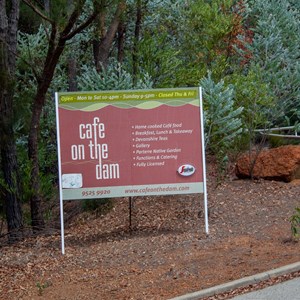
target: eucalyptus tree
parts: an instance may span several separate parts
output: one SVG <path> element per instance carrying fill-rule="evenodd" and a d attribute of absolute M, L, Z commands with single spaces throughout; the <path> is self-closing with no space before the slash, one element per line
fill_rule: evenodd
<path fill-rule="evenodd" d="M 0 183 L 0 193 L 1 199 L 4 199 L 4 205 L 6 213 L 6 217 L 8 226 L 9 240 L 12 241 L 21 237 L 22 233 L 23 222 L 21 205 L 20 184 L 16 151 L 15 138 L 13 126 L 14 118 L 14 103 L 15 77 L 16 61 L 17 35 L 19 15 L 19 0 L 13 0 L 8 3 L 5 1 L 0 1 L 0 90 L 0 141 L 1 163 L 1 169 L 3 174 L 3 178 Z"/>
<path fill-rule="evenodd" d="M 177 25 L 181 16 L 182 11 L 186 5 L 184 2 L 173 0 L 149 0 L 145 1 L 135 0 L 129 0 L 122 2 L 114 1 L 110 1 L 110 6 L 104 6 L 92 27 L 93 28 L 89 33 L 93 41 L 93 60 L 97 70 L 100 74 L 109 64 L 113 64 L 117 61 L 122 64 L 122 68 L 131 74 L 134 87 L 140 80 L 144 81 L 146 77 L 152 78 L 155 87 L 174 86 L 176 79 L 176 71 L 180 62 L 177 57 L 180 50 L 178 46 L 181 44 L 178 37 Z"/>
<path fill-rule="evenodd" d="M 141 1 L 135 0 L 131 5 L 131 15 L 126 19 L 134 21 L 127 25 L 128 31 L 127 37 L 129 41 L 126 52 L 130 54 L 127 57 L 127 61 L 132 71 L 133 77 L 137 80 L 142 78 L 144 74 L 148 74 L 152 78 L 154 87 L 174 87 L 177 81 L 177 71 L 181 62 L 179 58 L 182 38 L 179 26 L 183 11 L 186 6 L 185 1 L 167 0 L 155 0 Z"/>
<path fill-rule="evenodd" d="M 81 89 L 85 86 L 93 87 L 92 82 L 94 82 L 96 88 L 101 89 L 106 88 L 111 90 L 113 81 L 115 84 L 115 89 L 122 88 L 138 88 L 142 86 L 173 86 L 173 82 L 167 78 L 174 77 L 174 71 L 178 63 L 176 57 L 177 51 L 169 41 L 175 40 L 168 31 L 170 21 L 166 21 L 166 18 L 172 19 L 169 15 L 174 13 L 177 8 L 174 6 L 171 12 L 168 4 L 179 1 L 167 0 L 162 1 L 154 0 L 143 1 L 135 0 L 128 0 L 125 2 L 111 1 L 109 2 L 103 1 L 104 5 L 96 20 L 86 33 L 80 37 L 84 46 L 72 52 L 72 56 L 76 55 L 81 63 L 77 70 L 78 78 L 78 88 Z M 111 76 L 111 81 L 107 80 L 109 73 Z M 120 83 L 126 77 L 126 82 Z M 120 80 L 117 83 L 117 76 Z M 80 51 L 84 48 L 84 53 Z M 102 82 L 98 79 L 102 77 Z M 110 6 L 106 5 L 111 2 Z M 159 27 L 164 29 L 158 30 Z M 128 80 L 132 80 L 131 84 Z M 96 74 L 94 68 L 98 74 Z"/>
<path fill-rule="evenodd" d="M 228 156 L 233 149 L 243 130 L 241 115 L 243 111 L 243 107 L 235 108 L 235 90 L 233 85 L 225 85 L 223 79 L 216 83 L 211 77 L 210 71 L 207 76 L 201 79 L 200 84 L 203 89 L 203 96 L 205 100 L 204 120 L 205 128 L 205 146 L 208 151 L 216 156 L 218 164 L 219 171 L 224 171 L 228 161 L 229 161 Z"/>
<path fill-rule="evenodd" d="M 102 66 L 106 67 L 110 54 L 111 48 L 120 25 L 122 20 L 122 17 L 126 9 L 126 0 L 120 0 L 118 1 L 101 1 L 100 9 L 95 24 L 94 28 L 93 51 L 95 65 L 97 70 L 100 71 Z M 114 13 L 109 21 L 106 20 L 110 17 L 109 13 L 111 10 L 112 2 L 116 2 L 116 7 Z"/>
<path fill-rule="evenodd" d="M 97 16 L 101 7 L 95 1 L 93 9 L 89 15 L 82 20 L 80 19 L 82 15 L 86 1 L 82 0 L 73 1 L 71 5 L 68 1 L 52 1 L 49 12 L 42 7 L 38 6 L 31 0 L 23 0 L 41 19 L 44 25 L 44 29 L 47 33 L 48 38 L 47 51 L 41 66 L 38 69 L 34 64 L 32 67 L 36 82 L 36 91 L 32 101 L 31 112 L 31 119 L 28 140 L 28 156 L 31 163 L 31 183 L 32 193 L 30 201 L 31 211 L 32 227 L 34 231 L 41 230 L 44 226 L 44 221 L 42 211 L 42 201 L 40 192 L 39 171 L 38 140 L 39 138 L 41 114 L 46 102 L 46 95 L 53 78 L 55 70 L 58 64 L 62 54 L 68 42 L 92 23 Z"/>
<path fill-rule="evenodd" d="M 194 85 L 198 83 L 201 78 L 206 76 L 207 70 L 211 70 L 213 78 L 218 81 L 224 78 L 230 68 L 230 60 L 233 53 L 232 51 L 233 45 L 236 41 L 236 35 L 241 24 L 242 20 L 238 17 L 239 9 L 235 0 L 218 0 L 212 1 L 196 0 L 189 2 L 186 8 L 181 27 L 183 32 L 182 47 L 182 58 L 184 62 L 184 66 L 180 71 L 180 80 L 189 85 Z"/>
<path fill-rule="evenodd" d="M 250 58 L 249 62 L 245 67 L 244 73 L 253 71 L 261 74 L 261 80 L 268 88 L 269 97 L 273 99 L 273 105 L 266 108 L 262 107 L 269 124 L 274 126 L 291 125 L 300 120 L 300 38 L 300 29 L 299 25 L 300 19 L 300 10 L 299 1 L 291 0 L 272 0 L 268 1 L 256 0 L 257 1 L 249 0 L 249 12 L 247 18 L 253 29 L 253 38 L 251 43 L 246 44 L 246 49 L 250 54 Z"/>
<path fill-rule="evenodd" d="M 272 127 L 284 126 L 297 124 L 300 120 L 300 59 L 299 55 L 300 33 L 299 22 L 300 16 L 299 1 L 291 0 L 272 0 L 268 1 L 256 0 L 244 1 L 245 7 L 243 18 L 248 33 L 238 36 L 239 42 L 235 48 L 240 57 L 236 61 L 236 65 L 232 67 L 233 73 L 225 79 L 236 86 L 236 106 L 244 106 L 241 116 L 245 130 L 243 140 L 245 149 L 248 145 L 250 163 L 248 172 L 252 174 L 257 157 L 265 145 L 266 137 L 257 139 L 257 129 L 263 129 L 267 131 Z"/>

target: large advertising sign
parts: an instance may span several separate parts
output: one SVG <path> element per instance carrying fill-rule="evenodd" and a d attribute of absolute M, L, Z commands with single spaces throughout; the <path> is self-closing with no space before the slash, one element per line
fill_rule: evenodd
<path fill-rule="evenodd" d="M 165 89 L 151 90 L 61 93 L 57 94 L 59 142 L 62 189 L 63 200 L 108 197 L 174 194 L 203 193 L 203 171 L 200 112 L 200 97 L 198 88 L 186 88 L 184 89 Z"/>
<path fill-rule="evenodd" d="M 202 107 L 201 88 L 179 88 L 177 89 L 162 89 L 140 90 L 81 92 L 68 92 L 56 93 L 57 126 L 59 166 L 61 200 L 138 196 L 148 195 L 187 194 L 205 192 L 205 172 L 203 142 Z"/>

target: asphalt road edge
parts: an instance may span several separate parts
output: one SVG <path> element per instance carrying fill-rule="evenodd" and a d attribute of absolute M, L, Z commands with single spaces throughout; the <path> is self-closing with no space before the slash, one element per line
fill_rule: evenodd
<path fill-rule="evenodd" d="M 245 277 L 240 279 L 223 284 L 195 292 L 173 298 L 168 300 L 198 300 L 202 298 L 209 297 L 218 294 L 230 291 L 241 287 L 245 287 L 252 284 L 255 284 L 268 279 L 295 272 L 300 271 L 300 261 L 295 263 L 291 264 L 278 268 L 254 275 Z"/>

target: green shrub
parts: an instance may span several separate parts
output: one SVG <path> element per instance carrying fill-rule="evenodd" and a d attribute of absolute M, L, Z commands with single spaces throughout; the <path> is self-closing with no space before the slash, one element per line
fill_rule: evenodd
<path fill-rule="evenodd" d="M 102 198 L 98 199 L 87 199 L 82 201 L 82 207 L 83 211 L 88 212 L 95 212 L 97 216 L 105 214 L 112 209 L 113 205 L 113 203 L 112 199 L 105 198 Z"/>
<path fill-rule="evenodd" d="M 292 235 L 294 239 L 299 239 L 300 235 L 300 207 L 296 207 L 295 209 L 296 211 L 292 217 L 290 218 L 291 228 Z"/>
<path fill-rule="evenodd" d="M 230 85 L 226 87 L 223 81 L 216 83 L 212 80 L 210 72 L 207 77 L 204 78 L 199 82 L 203 89 L 204 107 L 205 140 L 205 147 L 216 156 L 222 170 L 228 159 L 228 153 L 236 142 L 240 138 L 242 131 L 242 124 L 240 116 L 244 108 L 240 107 L 236 109 L 234 106 L 234 88 Z"/>

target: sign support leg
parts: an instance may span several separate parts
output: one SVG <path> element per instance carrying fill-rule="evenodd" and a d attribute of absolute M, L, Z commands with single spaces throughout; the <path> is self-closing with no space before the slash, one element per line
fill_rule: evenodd
<path fill-rule="evenodd" d="M 209 234 L 208 213 L 208 209 L 207 192 L 206 169 L 205 151 L 204 126 L 204 120 L 203 122 L 204 117 L 203 112 L 202 93 L 202 88 L 200 87 L 199 86 L 200 106 L 200 115 L 201 131 L 202 151 L 202 159 L 201 157 L 203 164 L 203 183 L 204 203 L 204 210 L 205 226 L 205 230 L 207 237 Z"/>
<path fill-rule="evenodd" d="M 63 256 L 65 253 L 65 249 L 64 228 L 64 218 L 63 213 L 64 215 L 63 208 L 63 201 L 61 200 L 60 208 L 61 222 L 61 249 Z"/>
<path fill-rule="evenodd" d="M 63 200 L 62 182 L 62 178 L 61 159 L 60 135 L 59 124 L 59 114 L 58 105 L 59 107 L 58 100 L 58 93 L 55 93 L 56 113 L 56 118 L 57 136 L 57 140 L 58 156 L 58 160 L 59 180 L 59 192 L 60 206 L 60 210 L 61 230 L 61 250 L 63 255 L 65 254 L 65 250 L 64 231 L 64 219 Z"/>
<path fill-rule="evenodd" d="M 132 225 L 132 214 L 134 203 L 133 197 L 129 197 L 129 230 L 131 231 L 133 230 Z"/>

